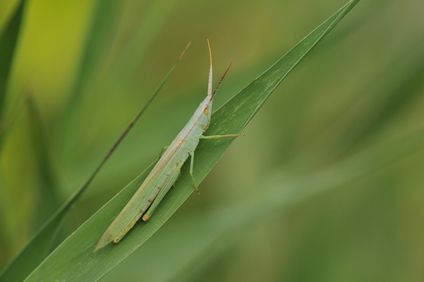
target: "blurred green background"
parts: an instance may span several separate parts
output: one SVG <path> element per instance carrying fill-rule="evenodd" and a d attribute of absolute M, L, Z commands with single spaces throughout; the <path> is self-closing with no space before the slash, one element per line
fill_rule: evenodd
<path fill-rule="evenodd" d="M 422 172 L 424 167 L 424 25 L 422 19 L 423 1 L 362 1 L 329 37 L 289 76 L 202 185 L 200 195 L 194 195 L 163 229 L 133 255 L 107 276 L 102 281 L 424 281 L 424 176 Z M 139 108 L 147 99 L 187 42 L 193 40 L 191 48 L 162 93 L 67 218 L 63 234 L 71 232 L 142 170 L 176 134 L 185 123 L 206 91 L 208 59 L 205 38 L 209 37 L 213 46 L 216 78 L 231 61 L 233 67 L 217 99 L 217 107 L 251 81 L 269 65 L 345 2 L 341 0 L 302 1 L 261 0 L 230 1 L 168 0 L 146 1 L 81 0 L 67 1 L 38 0 L 28 1 L 11 75 L 3 122 L 14 122 L 1 148 L 0 171 L 0 268 L 12 259 L 60 204 L 80 187 Z M 0 30 L 4 27 L 19 1 L 0 0 Z M 282 191 L 286 193 L 280 202 L 276 200 Z"/>

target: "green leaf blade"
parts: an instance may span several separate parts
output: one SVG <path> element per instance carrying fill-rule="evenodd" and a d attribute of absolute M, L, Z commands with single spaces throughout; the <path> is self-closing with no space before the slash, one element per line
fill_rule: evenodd
<path fill-rule="evenodd" d="M 177 210 L 188 198 L 193 191 L 192 184 L 185 165 L 182 175 L 175 185 L 175 189 L 171 190 L 149 222 L 137 224 L 121 243 L 106 247 L 97 253 L 92 253 L 98 240 L 113 218 L 122 208 L 142 182 L 146 174 L 147 170 L 138 177 L 111 200 L 62 243 L 25 281 L 63 281 L 97 281 L 132 253 L 151 237 Z M 209 134 L 228 133 L 236 133 L 242 131 L 270 95 L 287 75 L 340 20 L 359 2 L 351 1 L 322 24 L 251 84 L 223 106 L 213 116 Z M 195 173 L 196 179 L 200 180 L 204 179 L 232 141 L 208 141 L 201 142 L 196 152 Z"/>

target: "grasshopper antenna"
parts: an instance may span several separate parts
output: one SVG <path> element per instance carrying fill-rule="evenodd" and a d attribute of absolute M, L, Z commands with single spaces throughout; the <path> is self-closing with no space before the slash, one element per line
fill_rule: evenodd
<path fill-rule="evenodd" d="M 209 62 L 210 66 L 209 69 L 208 86 L 208 96 L 211 96 L 212 98 L 213 92 L 213 88 L 212 90 L 213 84 L 213 65 L 212 54 L 212 50 L 210 42 L 208 38 L 206 40 L 207 42 L 209 54 Z"/>
<path fill-rule="evenodd" d="M 212 94 L 212 97 L 214 97 L 220 88 L 224 80 L 230 69 L 232 65 L 232 63 L 230 63 L 227 67 L 225 71 L 218 82 L 218 83 L 214 90 Z"/>
<path fill-rule="evenodd" d="M 189 41 L 186 45 L 182 52 L 180 54 L 178 58 L 178 61 L 181 61 L 189 48 L 190 48 L 192 41 Z"/>
<path fill-rule="evenodd" d="M 213 97 L 214 97 L 217 92 L 230 69 L 232 65 L 232 63 L 230 63 L 221 77 L 216 87 L 212 90 L 213 85 L 212 87 L 213 81 L 212 83 L 213 75 L 213 65 L 212 50 L 210 42 L 208 38 L 206 40 L 207 42 L 209 54 L 209 60 L 210 66 L 209 70 L 208 89 L 208 97 L 209 95 Z"/>

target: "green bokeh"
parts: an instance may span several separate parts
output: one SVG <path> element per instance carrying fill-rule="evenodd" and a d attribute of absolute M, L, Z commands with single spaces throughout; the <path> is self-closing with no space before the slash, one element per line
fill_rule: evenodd
<path fill-rule="evenodd" d="M 417 0 L 407 2 L 374 0 L 362 2 L 291 75 L 268 102 L 202 185 L 200 196 L 193 196 L 168 224 L 142 248 L 103 280 L 112 281 L 423 281 L 422 263 L 424 259 L 423 190 L 424 144 L 387 163 L 384 158 L 423 131 L 424 81 L 422 2 Z M 254 0 L 238 1 L 159 0 L 155 1 L 66 1 L 38 0 L 28 2 L 11 75 L 4 118 L 13 120 L 13 127 L 8 133 L 0 157 L 0 266 L 4 266 L 29 240 L 43 221 L 83 183 L 118 135 L 145 101 L 188 41 L 192 41 L 192 47 L 161 95 L 110 161 L 67 219 L 63 233 L 72 231 L 144 168 L 177 133 L 205 93 L 208 61 L 205 39 L 209 37 L 213 46 L 216 78 L 231 61 L 233 68 L 218 97 L 217 105 L 221 104 L 258 75 L 284 51 L 293 45 L 344 2 L 339 0 L 306 1 Z M 322 184 L 311 181 L 310 175 L 342 166 L 345 161 L 381 148 L 391 139 L 396 140 L 383 154 L 369 154 L 377 164 L 359 177 L 338 184 L 336 188 L 319 194 L 221 233 L 221 224 L 227 216 L 215 216 L 220 210 L 243 201 L 248 197 L 260 197 L 270 189 L 292 189 L 292 183 L 303 182 L 297 189 L 313 189 Z M 0 6 L 0 28 L 6 23 L 16 1 L 1 1 Z M 358 166 L 348 166 L 348 173 L 355 174 L 368 168 L 368 161 Z M 202 228 L 211 230 L 206 241 Z"/>

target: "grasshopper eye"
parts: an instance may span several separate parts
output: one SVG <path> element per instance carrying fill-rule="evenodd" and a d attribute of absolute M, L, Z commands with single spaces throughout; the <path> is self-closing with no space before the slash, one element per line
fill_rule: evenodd
<path fill-rule="evenodd" d="M 205 107 L 203 111 L 206 116 L 209 112 L 209 107 L 207 107 L 209 106 Z"/>

